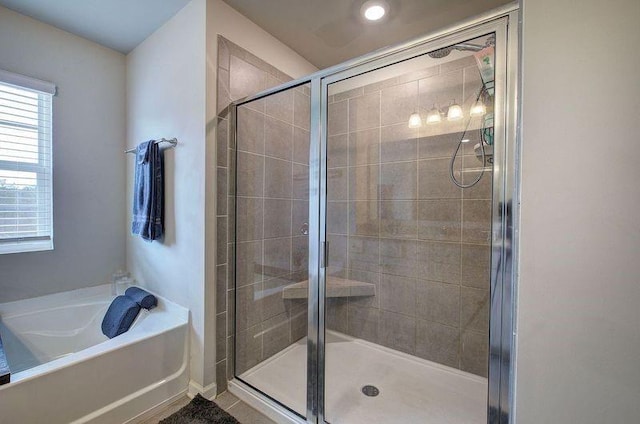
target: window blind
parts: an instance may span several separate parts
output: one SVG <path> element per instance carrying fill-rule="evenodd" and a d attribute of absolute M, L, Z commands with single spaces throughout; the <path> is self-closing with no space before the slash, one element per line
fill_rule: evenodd
<path fill-rule="evenodd" d="M 55 88 L 52 84 L 0 70 L 0 254 L 53 249 L 52 196 L 52 96 L 55 92 Z"/>

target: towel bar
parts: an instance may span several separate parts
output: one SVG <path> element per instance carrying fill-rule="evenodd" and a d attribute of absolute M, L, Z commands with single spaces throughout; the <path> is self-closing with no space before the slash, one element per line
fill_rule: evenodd
<path fill-rule="evenodd" d="M 176 138 L 169 139 L 161 138 L 163 139 L 155 140 L 154 142 L 155 144 L 159 144 L 165 142 L 165 143 L 169 143 L 171 146 L 167 148 L 172 148 L 176 146 L 178 142 Z M 136 152 L 136 148 L 132 148 L 132 149 L 125 150 L 125 153 L 134 153 Z"/>

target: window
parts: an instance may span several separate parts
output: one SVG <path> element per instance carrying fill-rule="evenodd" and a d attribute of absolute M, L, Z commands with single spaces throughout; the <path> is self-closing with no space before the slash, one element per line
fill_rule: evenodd
<path fill-rule="evenodd" d="M 55 92 L 55 86 L 46 82 L 0 70 L 0 254 L 45 250 L 53 250 L 52 193 L 52 97 Z"/>

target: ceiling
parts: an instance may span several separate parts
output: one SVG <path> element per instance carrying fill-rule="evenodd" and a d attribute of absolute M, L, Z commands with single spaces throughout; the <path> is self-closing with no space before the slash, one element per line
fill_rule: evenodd
<path fill-rule="evenodd" d="M 386 0 L 390 7 L 388 15 L 379 23 L 365 23 L 360 16 L 360 9 L 365 0 L 224 0 L 224 1 L 290 47 L 318 68 L 322 69 L 386 46 L 391 45 L 417 37 L 442 28 L 509 2 L 508 0 Z"/>
<path fill-rule="evenodd" d="M 190 0 L 39 0 L 0 0 L 1 5 L 18 12 L 126 54 L 139 44 L 189 2 Z"/>
<path fill-rule="evenodd" d="M 509 0 L 385 0 L 389 5 L 389 12 L 381 22 L 373 23 L 364 22 L 360 15 L 360 9 L 365 0 L 223 0 L 228 4 L 273 35 L 320 69 L 334 65 L 377 49 L 417 37 L 504 4 Z M 128 53 L 187 4 L 191 0 L 0 0 L 0 5 L 124 53 Z"/>

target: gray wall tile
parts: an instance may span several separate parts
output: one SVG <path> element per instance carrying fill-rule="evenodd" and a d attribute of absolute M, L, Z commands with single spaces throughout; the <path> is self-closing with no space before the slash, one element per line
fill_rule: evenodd
<path fill-rule="evenodd" d="M 236 201 L 237 203 L 237 210 L 236 237 L 239 242 L 262 239 L 263 235 L 263 199 L 257 198 L 238 197 Z"/>
<path fill-rule="evenodd" d="M 379 252 L 379 239 L 376 237 L 367 237 L 351 236 L 349 239 L 348 251 L 349 265 L 349 270 L 355 270 L 368 271 L 374 273 L 380 273 Z"/>
<path fill-rule="evenodd" d="M 409 128 L 408 129 L 407 122 L 409 115 L 406 115 L 405 122 L 398 124 L 387 126 L 383 126 L 380 130 L 381 156 L 380 155 L 381 162 L 410 161 L 415 161 L 417 156 L 417 142 L 418 130 Z"/>
<path fill-rule="evenodd" d="M 488 165 L 484 173 L 477 184 L 472 187 L 463 190 L 463 199 L 492 199 L 492 184 L 491 165 Z M 476 156 L 465 155 L 467 156 L 463 156 L 462 165 L 462 182 L 465 184 L 471 184 L 479 177 L 482 167 L 482 163 Z"/>
<path fill-rule="evenodd" d="M 454 100 L 460 104 L 463 102 L 463 78 L 462 69 L 458 69 L 453 71 L 422 79 L 419 81 L 420 105 L 427 109 L 432 108 L 434 104 L 438 107 L 444 107 L 449 106 L 450 102 Z"/>
<path fill-rule="evenodd" d="M 301 92 L 296 90 L 294 94 L 294 126 L 307 130 L 311 129 L 310 128 L 310 97 Z"/>
<path fill-rule="evenodd" d="M 460 316 L 461 324 L 463 330 L 473 330 L 488 333 L 489 309 L 489 291 L 485 290 L 461 287 L 461 312 Z"/>
<path fill-rule="evenodd" d="M 379 218 L 378 202 L 374 201 L 354 201 L 349 203 L 349 234 L 356 236 L 378 236 L 380 223 Z"/>
<path fill-rule="evenodd" d="M 309 166 L 300 164 L 294 163 L 292 167 L 292 196 L 294 199 L 309 200 Z"/>
<path fill-rule="evenodd" d="M 348 202 L 337 202 L 331 201 L 327 203 L 327 232 L 331 234 L 347 234 L 348 224 Z"/>
<path fill-rule="evenodd" d="M 302 228 L 304 224 L 308 224 L 309 220 L 308 216 L 309 212 L 309 202 L 306 200 L 293 200 L 292 223 L 292 233 L 293 237 L 302 235 Z"/>
<path fill-rule="evenodd" d="M 419 275 L 420 278 L 435 281 L 459 284 L 461 272 L 460 268 L 461 248 L 459 243 L 449 243 L 422 241 L 417 243 L 417 251 Z"/>
<path fill-rule="evenodd" d="M 373 93 L 348 100 L 349 104 L 349 131 L 356 131 L 380 126 L 380 93 Z"/>
<path fill-rule="evenodd" d="M 224 119 L 218 118 L 216 122 L 217 122 L 216 144 L 217 150 L 216 149 L 217 162 L 217 166 L 228 167 L 227 157 L 228 141 L 228 120 Z"/>
<path fill-rule="evenodd" d="M 263 321 L 262 326 L 264 334 L 263 337 L 263 348 L 262 357 L 266 359 L 274 355 L 290 345 L 290 322 L 286 313 L 283 313 Z"/>
<path fill-rule="evenodd" d="M 230 95 L 233 100 L 237 100 L 256 93 L 266 88 L 266 81 L 267 73 L 253 65 L 235 56 L 231 56 L 230 61 L 230 75 L 234 76 L 230 80 Z"/>
<path fill-rule="evenodd" d="M 237 253 L 236 255 L 235 268 L 231 262 L 230 267 L 235 269 L 236 287 L 240 287 L 262 281 L 263 246 L 261 241 L 254 241 L 250 242 L 241 242 L 236 244 Z"/>
<path fill-rule="evenodd" d="M 257 283 L 245 286 L 236 288 L 236 320 L 235 324 L 238 330 L 244 330 L 256 325 L 260 325 L 262 318 L 262 283 Z"/>
<path fill-rule="evenodd" d="M 417 111 L 418 101 L 418 81 L 414 80 L 406 83 L 383 89 L 381 92 L 381 124 L 382 126 L 400 123 L 406 127 L 406 123 L 409 117 L 412 113 Z"/>
<path fill-rule="evenodd" d="M 291 161 L 293 152 L 293 126 L 277 119 L 267 116 L 265 123 L 265 155 L 287 160 Z"/>
<path fill-rule="evenodd" d="M 219 331 L 216 335 L 216 361 L 220 361 L 226 359 L 226 332 Z M 226 322 L 227 318 L 227 314 L 224 312 L 216 315 L 216 328 L 226 328 L 227 324 Z"/>
<path fill-rule="evenodd" d="M 350 268 L 348 278 L 357 281 L 373 284 L 375 285 L 375 290 L 376 296 L 356 297 L 349 297 L 349 305 L 364 307 L 369 307 L 380 308 L 380 286 L 381 274 L 378 272 L 372 272 L 353 269 Z"/>
<path fill-rule="evenodd" d="M 264 238 L 273 238 L 290 236 L 292 232 L 292 201 L 285 199 L 270 199 L 268 198 L 264 200 Z"/>
<path fill-rule="evenodd" d="M 237 110 L 237 146 L 238 150 L 251 152 L 260 154 L 264 154 L 264 134 L 265 118 L 264 114 L 255 111 L 245 106 L 240 106 Z"/>
<path fill-rule="evenodd" d="M 307 272 L 308 270 L 308 258 L 309 252 L 308 247 L 309 245 L 308 236 L 294 236 L 292 239 L 292 272 L 302 272 L 302 274 L 306 276 L 303 280 L 308 278 Z"/>
<path fill-rule="evenodd" d="M 460 313 L 460 288 L 458 285 L 419 280 L 416 287 L 416 309 L 418 318 L 425 320 L 455 327 L 459 327 Z"/>
<path fill-rule="evenodd" d="M 217 181 L 216 206 L 216 212 L 218 216 L 227 215 L 227 207 L 228 189 L 227 191 L 228 183 L 227 185 L 228 168 L 217 167 Z"/>
<path fill-rule="evenodd" d="M 310 147 L 310 134 L 307 130 L 296 127 L 294 127 L 293 146 L 293 161 L 298 163 L 307 164 L 309 163 Z"/>
<path fill-rule="evenodd" d="M 460 356 L 460 340 L 459 331 L 457 328 L 418 319 L 416 333 L 416 355 L 422 358 L 453 367 L 459 368 Z"/>
<path fill-rule="evenodd" d="M 263 271 L 266 277 L 264 278 L 282 276 L 291 272 L 291 255 L 292 241 L 290 237 L 285 238 L 269 239 L 264 240 L 264 266 Z"/>
<path fill-rule="evenodd" d="M 236 372 L 240 375 L 259 363 L 262 359 L 262 326 L 260 323 L 245 330 L 244 329 L 237 332 L 236 339 L 237 341 L 235 353 L 236 352 L 235 362 Z"/>
<path fill-rule="evenodd" d="M 238 161 L 237 184 L 236 188 L 238 196 L 262 197 L 265 176 L 264 173 L 264 165 L 265 157 L 260 155 L 238 151 Z"/>
<path fill-rule="evenodd" d="M 269 96 L 265 98 L 265 110 L 267 115 L 274 117 L 289 124 L 293 124 L 294 114 L 294 89 L 288 89 Z M 275 82 L 274 86 L 279 85 L 280 81 L 273 81 Z"/>
<path fill-rule="evenodd" d="M 216 266 L 216 313 L 227 312 L 227 292 L 226 286 L 227 274 L 227 264 Z"/>
<path fill-rule="evenodd" d="M 344 167 L 348 165 L 348 135 L 346 134 L 337 135 L 328 137 L 327 144 L 327 168 Z"/>
<path fill-rule="evenodd" d="M 432 159 L 430 160 L 422 160 L 418 161 L 418 197 L 421 199 L 437 199 L 450 198 L 461 199 L 461 189 L 455 186 L 450 180 L 449 170 L 450 164 L 450 159 Z M 455 168 L 455 176 L 460 182 L 460 173 L 458 168 Z"/>
<path fill-rule="evenodd" d="M 389 274 L 417 278 L 418 276 L 417 246 L 417 242 L 413 240 L 387 239 L 380 239 L 380 254 L 382 270 L 383 274 Z"/>
<path fill-rule="evenodd" d="M 384 200 L 408 200 L 417 198 L 417 161 L 410 162 L 388 163 L 382 163 L 380 170 L 381 177 L 380 184 L 380 198 Z"/>
<path fill-rule="evenodd" d="M 292 283 L 287 276 L 284 277 L 279 277 L 268 279 L 263 282 L 262 302 L 263 304 L 263 321 L 278 315 L 285 314 L 287 313 L 287 306 L 282 296 L 283 288 Z"/>
<path fill-rule="evenodd" d="M 415 239 L 417 236 L 417 202 L 413 200 L 396 200 L 392 201 L 380 201 L 380 236 L 382 237 Z"/>
<path fill-rule="evenodd" d="M 293 162 L 265 157 L 265 175 L 264 179 L 265 189 L 265 197 L 278 198 L 292 198 L 292 163 Z"/>
<path fill-rule="evenodd" d="M 416 316 L 416 281 L 415 279 L 383 274 L 381 278 L 379 296 L 380 294 L 380 305 L 381 309 L 406 315 L 412 316 Z"/>
<path fill-rule="evenodd" d="M 327 199 L 332 201 L 343 200 L 347 200 L 347 187 L 348 173 L 347 168 L 334 168 L 327 171 Z"/>
<path fill-rule="evenodd" d="M 350 306 L 348 309 L 348 334 L 352 336 L 373 342 L 378 344 L 378 327 L 380 320 L 380 310 L 376 308 L 372 308 L 355 306 Z"/>
<path fill-rule="evenodd" d="M 489 289 L 490 282 L 491 246 L 463 244 L 461 247 L 462 251 L 461 270 L 461 284 L 465 286 L 483 289 Z"/>
<path fill-rule="evenodd" d="M 348 129 L 348 100 L 333 103 L 328 106 L 328 115 L 327 132 L 329 136 L 347 133 Z"/>
<path fill-rule="evenodd" d="M 462 334 L 461 365 L 461 369 L 478 375 L 486 377 L 488 373 L 488 335 L 474 332 L 472 331 L 464 331 Z"/>
<path fill-rule="evenodd" d="M 491 244 L 491 200 L 463 200 L 462 229 L 462 241 L 470 243 Z"/>
<path fill-rule="evenodd" d="M 349 133 L 348 152 L 348 156 L 349 166 L 352 166 L 379 163 L 380 159 L 380 131 L 377 127 L 372 129 L 353 132 Z"/>
<path fill-rule="evenodd" d="M 450 159 L 453 154 L 462 135 L 462 133 L 456 133 L 458 132 L 433 135 L 428 134 L 432 131 L 427 131 L 427 128 L 422 127 L 419 129 L 418 148 L 418 155 L 419 159 L 424 159 L 445 158 Z M 464 138 L 468 138 L 466 133 Z"/>
<path fill-rule="evenodd" d="M 418 202 L 418 238 L 428 240 L 460 242 L 461 238 L 461 210 L 462 204 L 461 200 L 427 200 Z"/>
<path fill-rule="evenodd" d="M 325 319 L 326 325 L 329 330 L 337 331 L 343 333 L 348 333 L 348 302 L 347 298 L 329 298 L 326 300 Z"/>
<path fill-rule="evenodd" d="M 416 346 L 416 318 L 382 310 L 380 313 L 380 334 L 379 336 L 380 344 L 404 352 L 411 354 L 415 354 Z"/>
<path fill-rule="evenodd" d="M 348 194 L 349 200 L 375 200 L 379 199 L 379 179 L 380 165 L 376 164 L 371 165 L 367 165 L 351 167 L 348 168 Z M 332 189 L 332 197 L 337 196 L 338 188 L 337 186 L 336 188 Z M 333 184 L 340 184 L 341 181 L 330 182 Z M 343 196 L 343 194 L 341 190 L 338 195 Z"/>

